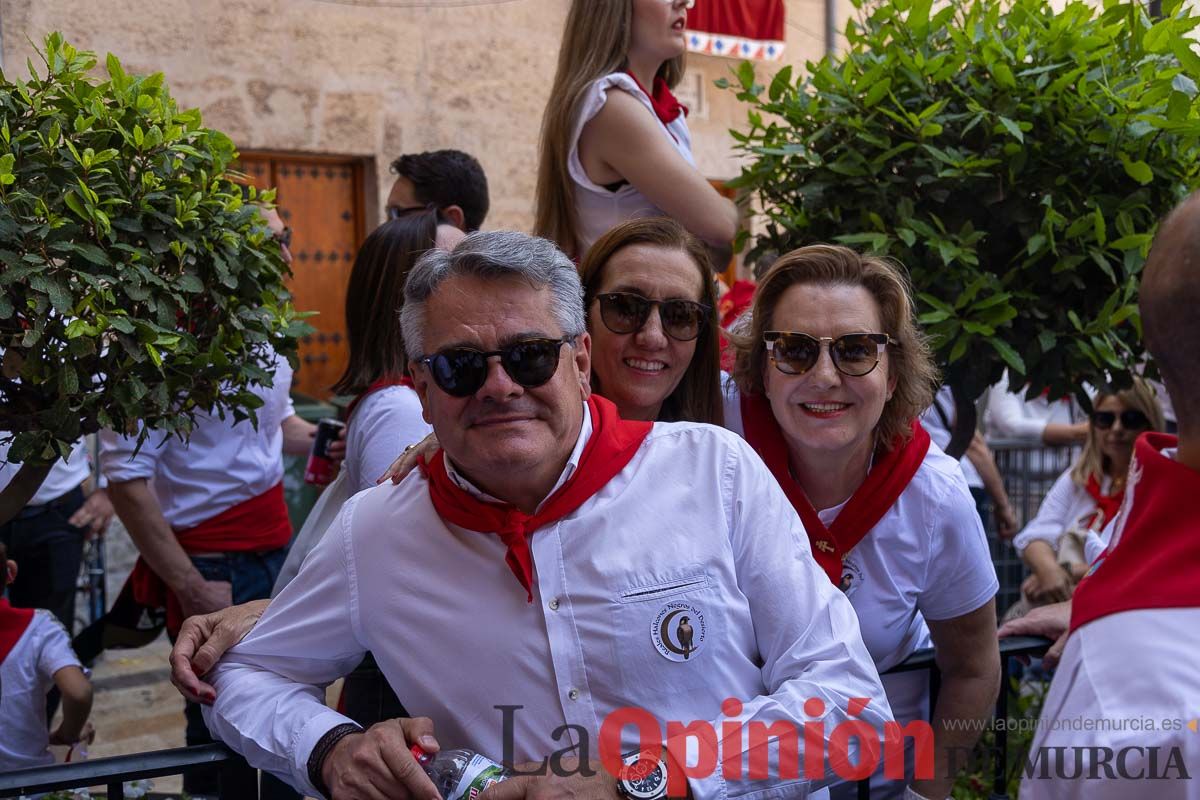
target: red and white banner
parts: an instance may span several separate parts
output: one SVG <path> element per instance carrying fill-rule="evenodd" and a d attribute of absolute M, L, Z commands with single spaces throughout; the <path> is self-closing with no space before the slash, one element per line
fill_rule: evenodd
<path fill-rule="evenodd" d="M 732 58 L 768 61 L 779 60 L 784 50 L 785 28 L 785 13 L 784 0 L 697 0 L 695 7 L 688 12 L 687 46 L 689 51 Z"/>

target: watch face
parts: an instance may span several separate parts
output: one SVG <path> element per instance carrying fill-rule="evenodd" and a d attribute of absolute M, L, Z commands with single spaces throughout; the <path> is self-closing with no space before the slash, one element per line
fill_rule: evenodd
<path fill-rule="evenodd" d="M 632 800 L 657 800 L 666 796 L 666 769 L 660 758 L 657 762 L 641 758 L 638 754 L 624 760 L 627 767 L 626 776 L 620 782 L 623 794 Z"/>

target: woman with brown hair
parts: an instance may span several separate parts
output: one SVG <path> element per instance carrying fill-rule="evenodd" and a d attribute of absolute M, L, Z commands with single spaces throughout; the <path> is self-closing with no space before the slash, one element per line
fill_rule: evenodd
<path fill-rule="evenodd" d="M 434 210 L 387 221 L 370 233 L 360 248 L 350 274 L 346 292 L 345 315 L 349 355 L 346 369 L 332 389 L 336 394 L 355 396 L 348 410 L 347 452 L 344 466 L 352 493 L 374 485 L 374 477 L 391 463 L 396 451 L 420 440 L 432 430 L 423 419 L 419 398 L 406 378 L 407 366 L 399 320 L 405 279 L 418 257 L 434 246 L 450 249 L 465 235 L 451 224 L 441 222 Z"/>
<path fill-rule="evenodd" d="M 536 194 L 534 234 L 550 239 L 573 258 L 579 258 L 603 233 L 624 220 L 665 214 L 679 221 L 692 234 L 719 251 L 727 251 L 736 232 L 737 210 L 730 201 L 720 196 L 695 168 L 685 110 L 670 92 L 682 77 L 687 10 L 695 0 L 572 0 L 560 49 L 557 69 L 543 119 Z"/>
<path fill-rule="evenodd" d="M 1088 425 L 1088 434 L 1082 453 L 1072 466 L 1061 474 L 1043 500 L 1036 515 L 1015 538 L 1013 543 L 1031 572 L 1022 585 L 1022 597 L 1006 617 L 1020 616 L 1031 607 L 1068 599 L 1091 562 L 1086 549 L 1089 539 L 1098 553 L 1099 534 L 1113 518 L 1121 504 L 1135 440 L 1143 431 L 1164 431 L 1165 424 L 1161 408 L 1153 389 L 1141 379 L 1135 379 L 1131 388 L 1118 391 L 1101 391 L 1095 395 Z"/>
<path fill-rule="evenodd" d="M 704 246 L 675 221 L 662 217 L 634 220 L 619 225 L 597 240 L 580 265 L 589 330 L 592 338 L 592 389 L 616 404 L 623 418 L 665 421 L 687 421 L 723 424 L 719 366 L 719 329 L 715 318 L 716 300 L 715 283 Z"/>
<path fill-rule="evenodd" d="M 918 649 L 933 646 L 941 673 L 941 688 L 933 714 L 935 764 L 921 769 L 921 780 L 887 782 L 877 772 L 871 796 L 947 798 L 951 785 L 948 766 L 959 748 L 970 750 L 990 715 L 1000 682 L 994 598 L 998 585 L 978 515 L 958 464 L 933 445 L 917 418 L 932 400 L 937 374 L 925 339 L 915 322 L 907 277 L 894 264 L 838 246 L 812 245 L 782 256 L 760 281 L 750 317 L 734 339 L 736 365 L 726 393 L 726 426 L 741 432 L 767 464 L 805 523 L 814 557 L 857 610 L 863 639 L 881 673 L 892 668 Z M 921 671 L 886 676 L 882 682 L 896 720 L 902 724 L 928 718 L 928 677 Z M 853 797 L 853 787 L 844 785 L 833 790 Z"/>

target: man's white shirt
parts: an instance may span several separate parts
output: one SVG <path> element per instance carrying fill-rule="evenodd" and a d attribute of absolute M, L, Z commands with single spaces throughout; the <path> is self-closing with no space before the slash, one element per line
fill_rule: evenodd
<path fill-rule="evenodd" d="M 48 749 L 49 741 L 46 713 L 46 695 L 54 685 L 53 676 L 60 670 L 68 666 L 82 667 L 71 646 L 69 635 L 61 623 L 49 611 L 38 609 L 26 630 L 0 665 L 0 718 L 3 726 L 0 738 L 0 772 L 50 764 L 54 763 L 54 757 Z"/>
<path fill-rule="evenodd" d="M 223 419 L 213 414 L 198 414 L 195 428 L 187 442 L 163 432 L 152 432 L 135 456 L 137 436 L 123 436 L 107 430 L 100 432 L 100 458 L 102 468 L 109 481 L 116 482 L 153 478 L 153 488 L 165 519 L 174 529 L 188 529 L 272 488 L 283 479 L 281 422 L 295 413 L 289 394 L 293 372 L 286 358 L 275 354 L 273 387 L 254 386 L 249 389 L 264 400 L 257 412 L 258 427 L 248 420 L 235 423 L 230 413 Z"/>
<path fill-rule="evenodd" d="M 212 675 L 218 701 L 204 712 L 212 732 L 255 764 L 314 794 L 306 773 L 309 754 L 322 735 L 347 719 L 324 706 L 321 687 L 351 670 L 369 649 L 411 715 L 432 717 L 442 747 L 468 747 L 487 755 L 535 761 L 580 742 L 579 730 L 586 731 L 594 755 L 605 716 L 626 705 L 646 708 L 659 722 L 710 720 L 720 736 L 721 701 L 733 696 L 745 703 L 741 721 L 824 721 L 826 735 L 848 717 L 849 697 L 871 698 L 859 717 L 879 730 L 891 715 L 850 605 L 814 563 L 802 524 L 768 470 L 742 439 L 709 425 L 658 423 L 624 470 L 573 513 L 534 532 L 529 539 L 535 568 L 532 605 L 505 562 L 505 547 L 498 537 L 447 525 L 435 512 L 425 477 L 415 472 L 398 486 L 383 485 L 356 495 L 249 636 L 227 654 Z M 805 781 L 727 783 L 719 768 L 713 776 L 691 784 L 696 797 L 804 797 Z M 674 611 L 691 617 L 694 648 L 685 660 L 662 643 L 663 619 Z M 500 706 L 510 706 L 515 752 L 505 754 Z M 825 702 L 823 716 L 805 716 L 803 702 L 813 696 Z M 583 429 L 561 483 L 577 463 L 590 429 Z M 636 745 L 634 729 L 622 730 L 623 750 Z"/>

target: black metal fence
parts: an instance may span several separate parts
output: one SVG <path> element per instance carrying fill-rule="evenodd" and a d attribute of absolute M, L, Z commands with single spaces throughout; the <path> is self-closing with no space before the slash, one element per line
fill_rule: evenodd
<path fill-rule="evenodd" d="M 1055 481 L 1073 462 L 1079 452 L 1078 447 L 1055 447 L 1033 446 L 1017 441 L 998 440 L 989 442 L 1011 503 L 1017 514 L 1022 526 L 1035 516 L 1045 496 Z M 993 562 L 1000 585 L 997 601 L 997 609 L 1001 615 L 1020 597 L 1020 584 L 1028 573 L 1011 542 L 999 539 L 989 499 L 985 509 L 984 520 Z"/>

